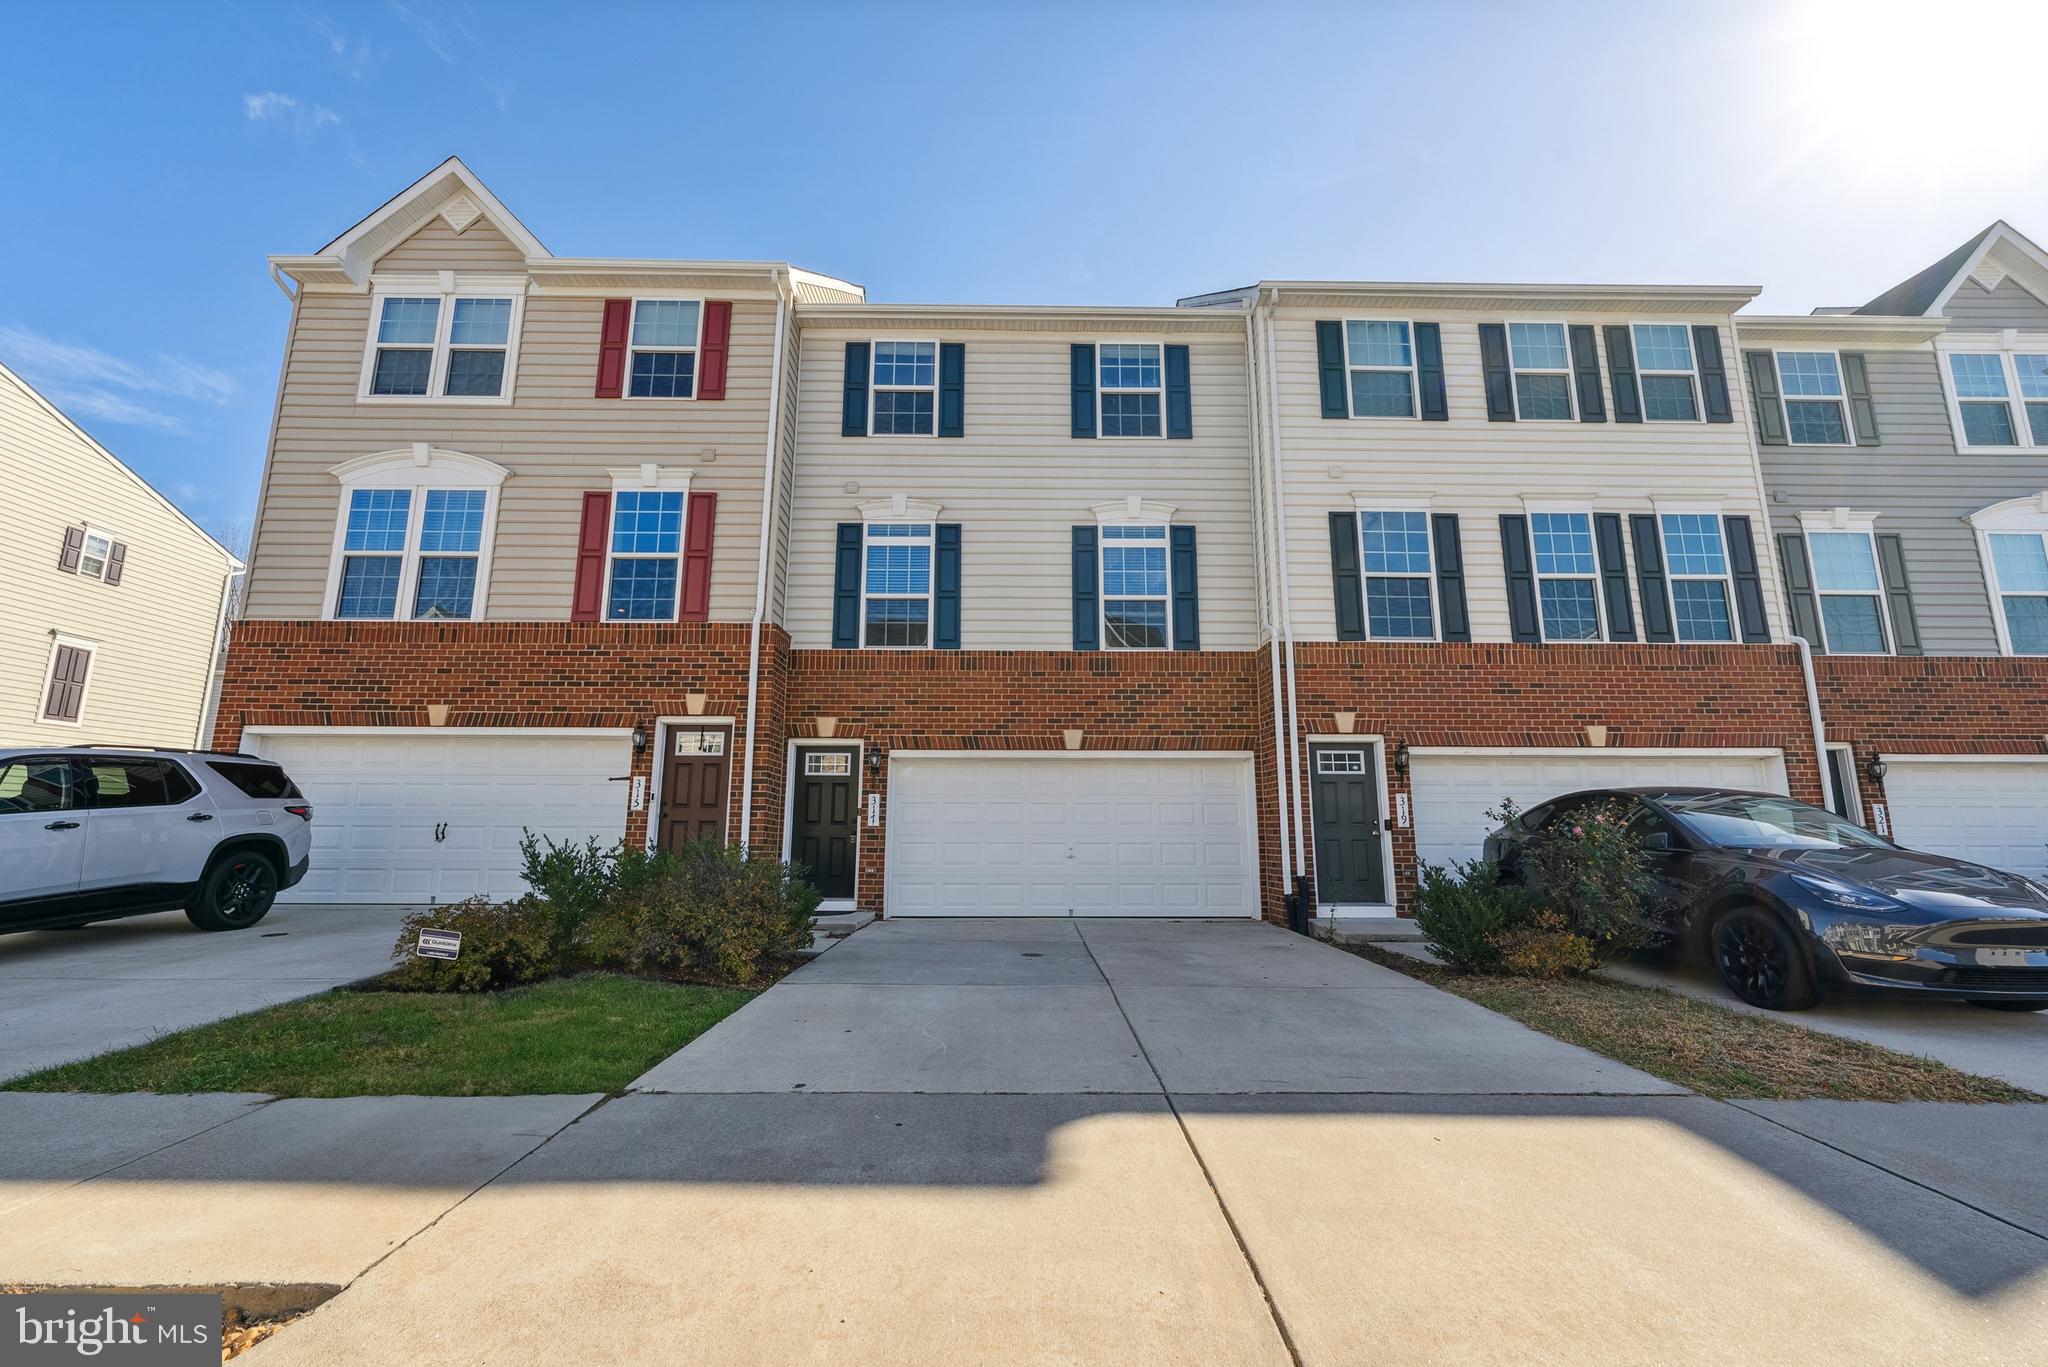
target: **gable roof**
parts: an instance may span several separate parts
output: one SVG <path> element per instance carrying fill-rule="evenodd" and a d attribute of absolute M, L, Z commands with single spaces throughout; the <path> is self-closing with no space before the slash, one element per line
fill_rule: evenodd
<path fill-rule="evenodd" d="M 2010 256 L 2038 268 L 2042 280 L 2048 280 L 2048 254 L 2002 220 L 1996 221 L 1936 262 L 1854 310 L 1865 315 L 1922 316 L 1940 313 L 1961 283 L 1980 268 L 1986 257 L 1995 250 L 2006 249 Z M 2044 289 L 2039 280 L 2032 286 L 2020 281 L 2031 293 L 2042 294 Z M 2004 278 L 2005 272 L 2000 269 L 1996 278 Z"/>
<path fill-rule="evenodd" d="M 480 217 L 487 219 L 528 258 L 549 258 L 553 254 L 514 216 L 458 157 L 451 156 L 323 247 L 315 256 L 338 259 L 350 279 L 360 282 L 381 257 L 438 214 L 446 216 L 459 234 Z"/>

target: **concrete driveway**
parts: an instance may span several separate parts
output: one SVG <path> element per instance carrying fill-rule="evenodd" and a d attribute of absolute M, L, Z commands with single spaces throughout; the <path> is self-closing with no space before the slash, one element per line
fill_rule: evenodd
<path fill-rule="evenodd" d="M 176 912 L 108 922 L 73 930 L 0 935 L 0 1080 L 147 1041 L 159 1035 L 327 990 L 387 970 L 399 923 L 408 908 L 280 905 L 253 929 L 232 932 L 202 933 Z"/>

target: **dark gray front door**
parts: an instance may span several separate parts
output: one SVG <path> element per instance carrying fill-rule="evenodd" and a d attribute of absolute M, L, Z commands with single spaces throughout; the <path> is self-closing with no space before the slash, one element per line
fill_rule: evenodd
<path fill-rule="evenodd" d="M 1374 747 L 1363 744 L 1355 746 L 1319 746 L 1311 748 L 1311 801 L 1318 903 L 1323 904 L 1382 904 L 1387 901 L 1381 831 L 1381 819 Z"/>
<path fill-rule="evenodd" d="M 797 755 L 791 847 L 791 861 L 807 868 L 809 881 L 825 899 L 852 899 L 855 891 L 854 855 L 857 813 L 855 752 L 848 748 L 800 750 Z"/>

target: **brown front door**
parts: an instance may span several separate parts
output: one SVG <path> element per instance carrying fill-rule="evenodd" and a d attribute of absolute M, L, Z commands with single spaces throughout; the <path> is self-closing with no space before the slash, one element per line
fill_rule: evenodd
<path fill-rule="evenodd" d="M 729 755 L 731 734 L 728 728 L 694 729 L 675 728 L 669 731 L 661 791 L 659 842 L 662 849 L 674 849 L 693 839 L 725 839 L 728 804 Z"/>

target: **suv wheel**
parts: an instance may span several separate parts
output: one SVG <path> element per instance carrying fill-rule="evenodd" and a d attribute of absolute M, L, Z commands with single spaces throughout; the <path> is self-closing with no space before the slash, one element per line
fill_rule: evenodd
<path fill-rule="evenodd" d="M 271 908 L 280 885 L 275 862 L 264 854 L 252 851 L 238 851 L 219 859 L 203 878 L 198 896 L 187 910 L 188 919 L 199 929 L 214 931 L 242 929 L 260 922 Z"/>
<path fill-rule="evenodd" d="M 1771 1010 L 1804 1010 L 1816 1004 L 1820 995 L 1800 947 L 1781 920 L 1758 907 L 1739 907 L 1725 913 L 1714 923 L 1708 939 L 1712 963 L 1725 985 L 1746 1003 Z"/>

